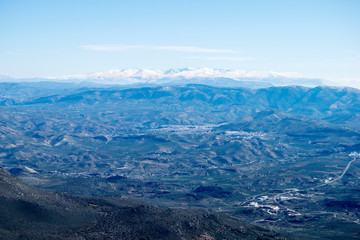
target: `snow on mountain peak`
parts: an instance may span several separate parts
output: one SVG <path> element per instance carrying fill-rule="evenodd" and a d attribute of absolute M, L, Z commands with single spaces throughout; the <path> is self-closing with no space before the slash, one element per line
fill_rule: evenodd
<path fill-rule="evenodd" d="M 150 83 L 162 83 L 185 80 L 198 79 L 216 79 L 225 78 L 240 81 L 250 81 L 267 83 L 275 85 L 303 85 L 307 86 L 316 85 L 321 85 L 320 80 L 304 78 L 297 73 L 285 72 L 263 71 L 232 70 L 224 69 L 217 69 L 205 67 L 201 68 L 189 68 L 177 69 L 170 69 L 166 71 L 143 69 L 115 69 L 103 72 L 99 72 L 85 75 L 74 75 L 59 77 L 53 77 L 47 79 L 62 80 L 80 80 L 99 83 L 110 84 L 121 84 Z"/>
<path fill-rule="evenodd" d="M 115 69 L 103 72 L 99 72 L 91 74 L 85 75 L 74 75 L 59 77 L 52 77 L 49 79 L 79 79 L 94 80 L 117 79 L 127 79 L 150 80 L 157 80 L 165 78 L 187 78 L 230 78 L 236 80 L 247 78 L 259 78 L 257 79 L 276 77 L 299 78 L 300 76 L 296 73 L 283 73 L 267 71 L 257 71 L 235 70 L 216 69 L 204 67 L 202 68 L 192 68 L 174 69 L 170 69 L 166 71 L 157 70 L 141 69 Z"/>

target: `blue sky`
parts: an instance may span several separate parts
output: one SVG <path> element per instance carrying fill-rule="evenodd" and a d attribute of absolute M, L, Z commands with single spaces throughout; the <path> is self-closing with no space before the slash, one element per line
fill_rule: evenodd
<path fill-rule="evenodd" d="M 296 72 L 304 76 L 322 78 L 337 81 L 347 79 L 360 80 L 360 1 L 338 0 L 319 0 L 279 1 L 275 0 L 219 1 L 204 0 L 192 1 L 140 1 L 136 0 L 72 1 L 36 1 L 0 0 L 0 74 L 16 77 L 40 77 L 90 73 L 105 71 L 112 69 L 137 68 L 166 70 L 170 68 L 201 67 L 286 72 Z"/>

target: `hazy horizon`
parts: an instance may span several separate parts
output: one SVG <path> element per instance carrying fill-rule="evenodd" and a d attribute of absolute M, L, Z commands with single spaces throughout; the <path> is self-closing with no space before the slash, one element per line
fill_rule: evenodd
<path fill-rule="evenodd" d="M 179 2 L 157 1 L 108 1 L 104 2 L 90 1 L 37 1 L 0 1 L 0 30 L 3 36 L 0 40 L 0 75 L 18 78 L 34 78 L 59 77 L 71 75 L 89 75 L 114 69 L 146 69 L 163 71 L 174 68 L 179 69 L 188 67 L 199 68 L 229 69 L 253 72 L 266 72 L 289 73 L 302 77 L 320 79 L 333 82 L 337 85 L 360 86 L 360 23 L 360 1 L 266 1 L 262 0 L 252 1 L 183 1 Z"/>

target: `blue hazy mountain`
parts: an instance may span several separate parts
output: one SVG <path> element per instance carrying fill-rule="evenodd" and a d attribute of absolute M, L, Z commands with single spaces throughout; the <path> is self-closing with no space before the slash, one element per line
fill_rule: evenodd
<path fill-rule="evenodd" d="M 150 110 L 155 106 L 164 112 L 179 114 L 188 104 L 194 111 L 194 124 L 201 122 L 216 123 L 227 122 L 266 109 L 277 109 L 291 114 L 319 119 L 332 123 L 352 125 L 359 125 L 360 99 L 360 90 L 349 88 L 339 88 L 323 86 L 312 88 L 298 86 L 262 88 L 258 89 L 240 88 L 222 88 L 204 85 L 165 86 L 129 88 L 116 86 L 100 85 L 101 87 L 91 85 L 77 84 L 44 82 L 46 83 L 0 83 L 1 92 L 0 105 L 32 105 L 49 103 L 68 105 L 106 105 L 122 107 L 141 105 Z M 155 121 L 156 116 L 151 116 L 151 110 L 148 115 L 144 112 L 145 116 L 151 118 Z M 169 123 L 177 123 L 174 119 L 168 118 Z M 186 121 L 186 117 L 182 119 L 178 117 L 178 121 Z M 177 110 L 174 106 L 178 106 Z"/>

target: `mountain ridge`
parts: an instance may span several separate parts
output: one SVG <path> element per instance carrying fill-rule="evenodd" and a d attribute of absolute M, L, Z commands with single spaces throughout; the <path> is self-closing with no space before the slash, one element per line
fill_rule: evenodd
<path fill-rule="evenodd" d="M 279 86 L 300 85 L 312 87 L 324 84 L 324 81 L 320 79 L 304 77 L 294 73 L 285 73 L 270 71 L 254 71 L 207 68 L 193 68 L 171 69 L 163 71 L 159 70 L 139 69 L 117 69 L 89 74 L 70 75 L 66 76 L 35 78 L 21 78 L 17 79 L 9 78 L 11 82 L 36 82 L 43 81 L 66 82 L 74 82 L 78 83 L 85 82 L 99 84 L 133 86 L 140 85 L 181 85 L 193 83 L 224 87 L 242 87 L 257 88 L 273 86 Z M 0 79 L 6 82 L 6 78 Z"/>
<path fill-rule="evenodd" d="M 161 108 L 165 108 L 170 104 L 185 107 L 191 102 L 193 108 L 203 108 L 204 104 L 216 111 L 222 111 L 233 114 L 232 120 L 260 111 L 267 109 L 277 109 L 284 112 L 301 116 L 307 116 L 316 119 L 323 119 L 330 123 L 347 123 L 356 124 L 356 119 L 360 119 L 360 90 L 346 87 L 341 88 L 322 86 L 311 88 L 299 86 L 273 87 L 257 89 L 242 88 L 218 87 L 195 84 L 189 84 L 182 86 L 164 86 L 129 88 L 77 88 L 72 85 L 64 91 L 58 90 L 49 90 L 42 97 L 36 98 L 38 94 L 28 94 L 21 99 L 17 99 L 11 95 L 0 97 L 0 105 L 6 106 L 7 105 L 19 106 L 49 104 L 61 104 L 65 106 L 70 104 L 91 106 L 95 106 L 99 104 L 116 105 L 141 103 L 143 107 L 157 105 Z M 20 90 L 27 88 L 19 86 Z M 224 116 L 227 122 L 229 117 Z"/>

